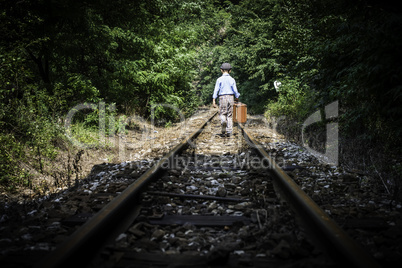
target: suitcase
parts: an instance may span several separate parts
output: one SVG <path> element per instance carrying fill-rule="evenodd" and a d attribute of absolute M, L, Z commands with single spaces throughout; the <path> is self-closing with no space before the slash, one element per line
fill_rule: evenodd
<path fill-rule="evenodd" d="M 236 123 L 246 123 L 247 119 L 247 105 L 239 102 L 240 103 L 234 103 L 233 110 L 233 122 Z"/>

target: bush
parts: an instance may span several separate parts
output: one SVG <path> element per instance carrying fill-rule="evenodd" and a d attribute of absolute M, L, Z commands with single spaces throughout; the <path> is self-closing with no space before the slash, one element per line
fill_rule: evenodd
<path fill-rule="evenodd" d="M 14 189 L 18 186 L 29 186 L 29 172 L 23 168 L 21 168 L 21 164 L 25 159 L 25 152 L 23 144 L 16 139 L 13 135 L 1 133 L 0 136 L 0 168 L 2 171 L 0 175 L 0 185 L 10 190 Z"/>
<path fill-rule="evenodd" d="M 305 84 L 296 78 L 294 79 L 288 78 L 281 81 L 282 85 L 277 89 L 278 95 L 277 99 L 272 101 L 267 105 L 267 109 L 265 113 L 268 118 L 272 116 L 276 117 L 285 116 L 289 120 L 302 121 L 311 113 L 312 109 L 312 105 L 313 94 L 310 88 Z"/>

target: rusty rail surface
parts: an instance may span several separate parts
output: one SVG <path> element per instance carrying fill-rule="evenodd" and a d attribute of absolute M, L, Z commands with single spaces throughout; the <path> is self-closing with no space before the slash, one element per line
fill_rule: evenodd
<path fill-rule="evenodd" d="M 304 224 L 305 227 L 314 238 L 315 236 L 315 241 L 321 245 L 327 253 L 335 262 L 364 268 L 371 267 L 380 267 L 372 256 L 370 255 L 342 229 L 330 217 L 330 216 L 321 209 L 275 162 L 261 146 L 247 132 L 242 124 L 238 125 L 242 132 L 244 137 L 251 147 L 255 148 L 263 159 L 269 162 L 269 166 L 274 178 L 274 183 L 278 186 L 285 197 Z"/>

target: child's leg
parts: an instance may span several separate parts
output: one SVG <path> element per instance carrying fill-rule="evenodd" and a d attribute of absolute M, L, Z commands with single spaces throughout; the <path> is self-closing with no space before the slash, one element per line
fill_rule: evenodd
<path fill-rule="evenodd" d="M 232 95 L 228 95 L 227 110 L 227 125 L 226 132 L 228 133 L 232 133 L 233 129 L 233 112 L 234 96 Z"/>

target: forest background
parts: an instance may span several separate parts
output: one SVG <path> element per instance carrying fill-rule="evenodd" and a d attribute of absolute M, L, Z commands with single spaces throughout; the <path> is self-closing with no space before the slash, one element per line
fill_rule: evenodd
<path fill-rule="evenodd" d="M 362 0 L 256 0 L 236 1 L 148 0 L 144 1 L 122 0 L 115 1 L 95 0 L 80 1 L 58 0 L 2 0 L 0 4 L 0 148 L 0 184 L 3 190 L 11 192 L 23 187 L 32 187 L 33 178 L 52 171 L 43 167 L 51 164 L 61 151 L 72 150 L 64 129 L 64 121 L 69 110 L 77 104 L 87 103 L 96 104 L 105 102 L 107 117 L 138 115 L 149 120 L 152 114 L 158 124 L 168 127 L 180 119 L 176 111 L 165 106 L 156 106 L 155 113 L 151 113 L 152 106 L 159 103 L 170 104 L 189 116 L 201 105 L 210 105 L 215 81 L 220 74 L 219 67 L 222 62 L 230 62 L 233 67 L 231 75 L 236 79 L 243 103 L 247 104 L 250 113 L 263 114 L 273 122 L 275 118 L 284 117 L 277 129 L 291 140 L 308 143 L 317 148 L 325 144 L 325 120 L 311 126 L 308 140 L 302 141 L 300 135 L 301 124 L 309 115 L 335 101 L 339 102 L 339 116 L 334 119 L 340 125 L 340 163 L 349 167 L 376 173 L 397 193 L 402 175 L 401 159 L 402 109 L 401 101 L 402 55 L 402 13 L 391 2 Z M 96 146 L 99 121 L 99 106 L 95 105 L 92 109 L 81 111 L 74 117 L 73 134 L 79 140 Z M 109 134 L 122 129 L 117 119 L 115 124 L 107 124 Z M 280 81 L 283 85 L 275 90 L 274 81 Z"/>

